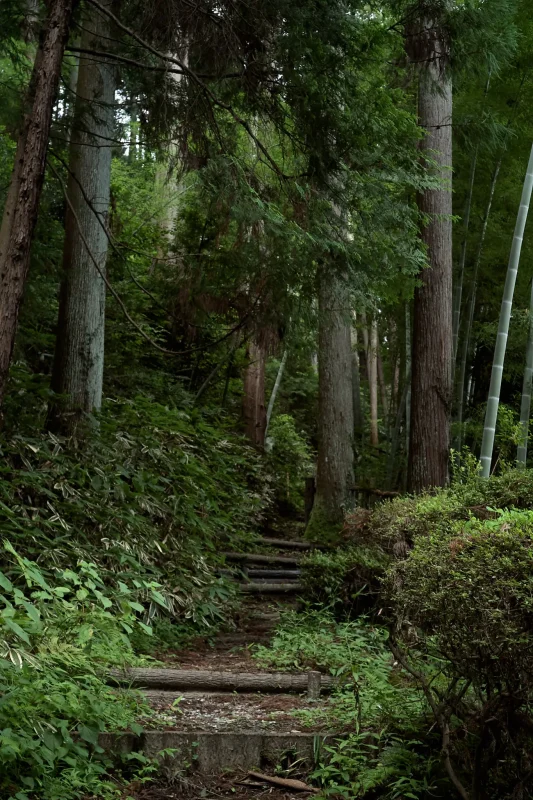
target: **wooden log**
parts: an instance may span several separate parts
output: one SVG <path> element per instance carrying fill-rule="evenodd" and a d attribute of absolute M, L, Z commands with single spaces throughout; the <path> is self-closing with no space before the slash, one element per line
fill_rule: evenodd
<path fill-rule="evenodd" d="M 309 684 L 311 680 L 311 691 L 316 693 L 316 673 L 310 678 L 308 673 L 291 674 L 283 673 L 245 673 L 203 670 L 156 669 L 152 668 L 130 668 L 126 670 L 111 670 L 109 679 L 111 683 L 149 689 L 182 690 L 194 691 L 203 689 L 212 691 L 261 692 L 271 693 L 284 692 L 303 692 L 309 690 Z M 328 676 L 321 675 L 320 688 L 329 688 L 333 680 Z"/>
<path fill-rule="evenodd" d="M 301 574 L 301 570 L 281 570 L 259 569 L 248 569 L 246 574 L 251 579 L 282 579 L 297 580 Z"/>
<path fill-rule="evenodd" d="M 309 542 L 301 540 L 289 540 L 266 537 L 262 537 L 261 543 L 272 547 L 276 547 L 280 549 L 301 550 L 308 550 L 312 549 L 316 546 Z"/>
<path fill-rule="evenodd" d="M 276 555 L 224 552 L 222 554 L 228 562 L 236 563 L 259 564 L 280 564 L 288 566 L 297 566 L 299 562 L 299 556 L 284 556 Z"/>
<path fill-rule="evenodd" d="M 295 581 L 288 583 L 280 583 L 260 582 L 257 581 L 253 582 L 240 584 L 241 591 L 252 594 L 271 594 L 294 593 L 303 591 L 300 583 Z"/>

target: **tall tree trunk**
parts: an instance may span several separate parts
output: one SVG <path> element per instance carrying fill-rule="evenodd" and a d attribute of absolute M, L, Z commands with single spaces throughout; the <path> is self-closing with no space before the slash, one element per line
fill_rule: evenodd
<path fill-rule="evenodd" d="M 3 400 L 14 344 L 20 307 L 29 267 L 31 245 L 36 223 L 45 171 L 48 143 L 53 107 L 61 70 L 61 66 L 72 14 L 73 0 L 50 0 L 44 30 L 35 61 L 28 93 L 27 111 L 19 137 L 14 165 L 0 229 L 0 407 Z"/>
<path fill-rule="evenodd" d="M 276 399 L 278 394 L 286 363 L 288 353 L 288 349 L 285 347 L 278 370 L 275 381 L 269 401 L 266 414 L 266 424 L 264 437 L 266 437 L 270 423 Z"/>
<path fill-rule="evenodd" d="M 495 189 L 502 161 L 501 156 L 492 174 L 488 197 L 482 224 L 481 232 L 475 259 L 466 322 L 457 387 L 457 432 L 456 449 L 460 455 L 462 445 L 462 430 L 464 411 L 466 374 L 471 345 L 471 337 L 474 318 L 477 290 L 479 270 Z"/>
<path fill-rule="evenodd" d="M 321 268 L 318 275 L 319 317 L 319 373 L 318 456 L 316 494 L 313 508 L 307 530 L 307 536 L 312 539 L 325 540 L 332 538 L 340 531 L 345 509 L 351 505 L 354 493 L 353 442 L 354 423 L 353 418 L 353 390 L 351 364 L 351 321 L 349 288 L 345 278 L 336 271 L 336 264 L 331 269 Z"/>
<path fill-rule="evenodd" d="M 66 232 L 63 255 L 63 278 L 61 287 L 58 326 L 52 383 L 53 392 L 66 396 L 65 401 L 51 408 L 50 425 L 66 434 L 73 434 L 82 418 L 101 407 L 103 380 L 106 285 L 103 278 L 106 268 L 108 241 L 106 231 L 110 197 L 111 153 L 108 141 L 113 135 L 114 113 L 113 107 L 116 80 L 114 67 L 103 60 L 81 54 L 80 59 L 72 139 L 70 149 L 70 170 L 67 192 L 70 203 L 66 215 Z M 109 23 L 104 15 L 93 12 L 84 24 L 81 47 L 86 50 L 105 50 L 110 33 Z M 90 253 L 98 264 L 97 270 Z"/>
<path fill-rule="evenodd" d="M 508 266 L 500 314 L 498 331 L 492 367 L 490 384 L 481 449 L 480 463 L 482 477 L 490 477 L 493 449 L 496 427 L 503 370 L 514 291 L 519 263 L 525 225 L 527 218 L 533 185 L 533 147 L 532 147 L 525 178 L 515 228 Z"/>
<path fill-rule="evenodd" d="M 530 307 L 530 315 L 527 344 L 526 349 L 526 364 L 524 372 L 520 417 L 520 439 L 517 451 L 517 459 L 518 465 L 525 468 L 527 460 L 529 421 L 531 409 L 531 399 L 533 375 L 533 281 L 531 286 Z"/>
<path fill-rule="evenodd" d="M 421 143 L 422 158 L 435 165 L 434 175 L 441 180 L 441 188 L 424 190 L 418 198 L 420 213 L 429 220 L 422 232 L 422 238 L 427 247 L 429 265 L 420 275 L 422 284 L 416 289 L 413 326 L 413 348 L 409 487 L 411 491 L 420 492 L 430 487 L 447 485 L 448 479 L 449 444 L 452 387 L 452 203 L 451 180 L 452 156 L 452 87 L 448 64 L 448 45 L 438 22 L 425 17 L 419 24 L 415 33 L 417 59 L 424 62 L 419 79 L 419 122 L 426 132 Z"/>
<path fill-rule="evenodd" d="M 252 340 L 249 344 L 247 350 L 247 357 L 248 363 L 244 374 L 243 399 L 243 415 L 246 435 L 255 446 L 262 448 L 265 442 L 266 420 L 265 383 L 266 355 L 266 348 L 258 342 Z"/>
<path fill-rule="evenodd" d="M 374 318 L 371 323 L 368 352 L 367 357 L 370 407 L 370 442 L 372 446 L 378 446 L 379 442 L 378 419 L 378 363 L 377 358 L 378 336 L 377 322 Z"/>

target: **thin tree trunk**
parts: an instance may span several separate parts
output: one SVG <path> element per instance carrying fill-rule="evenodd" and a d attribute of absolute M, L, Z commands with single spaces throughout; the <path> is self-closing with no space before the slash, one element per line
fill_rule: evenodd
<path fill-rule="evenodd" d="M 16 156 L 0 229 L 0 407 L 3 401 L 14 344 L 20 306 L 29 268 L 30 250 L 36 223 L 45 171 L 49 135 L 54 101 L 59 81 L 61 66 L 72 14 L 73 0 L 50 0 L 44 30 L 35 61 L 28 95 L 27 112 L 18 140 Z"/>
<path fill-rule="evenodd" d="M 460 324 L 465 267 L 469 227 L 471 208 L 477 163 L 478 147 L 476 147 L 473 157 L 471 167 L 467 197 L 463 217 L 463 232 L 457 282 L 453 296 L 453 321 L 452 325 L 453 345 L 453 364 L 455 365 L 457 356 Z"/>
<path fill-rule="evenodd" d="M 531 399 L 533 375 L 533 283 L 532 281 L 530 301 L 530 314 L 528 336 L 526 350 L 526 364 L 524 374 L 521 403 L 520 420 L 520 439 L 517 451 L 517 459 L 518 465 L 525 468 L 527 460 L 529 421 L 531 408 Z"/>
<path fill-rule="evenodd" d="M 247 351 L 248 364 L 245 370 L 243 392 L 243 415 L 246 435 L 255 446 L 263 448 L 265 443 L 266 419 L 265 385 L 266 349 L 255 341 L 251 341 L 248 346 Z"/>
<path fill-rule="evenodd" d="M 396 456 L 400 439 L 400 432 L 402 423 L 405 415 L 407 398 L 409 391 L 409 386 L 410 376 L 407 376 L 396 415 L 395 425 L 391 435 L 391 446 L 388 459 L 387 478 L 388 489 L 392 490 L 395 488 L 397 471 L 395 467 Z"/>
<path fill-rule="evenodd" d="M 266 418 L 265 438 L 266 438 L 268 431 L 274 406 L 281 383 L 286 363 L 288 352 L 287 348 L 285 348 L 278 370 L 275 381 L 269 401 L 267 409 Z"/>
<path fill-rule="evenodd" d="M 134 96 L 130 96 L 130 112 L 129 135 L 128 163 L 133 163 L 137 160 L 137 138 L 138 116 L 138 107 Z"/>
<path fill-rule="evenodd" d="M 367 358 L 369 387 L 370 411 L 370 442 L 372 446 L 378 446 L 379 442 L 378 421 L 378 372 L 377 357 L 378 335 L 377 322 L 373 318 L 370 329 L 370 338 Z"/>
<path fill-rule="evenodd" d="M 330 270 L 321 267 L 318 277 L 319 311 L 319 394 L 318 435 L 319 442 L 316 492 L 315 500 L 307 530 L 308 538 L 326 540 L 335 536 L 339 531 L 346 508 L 351 505 L 354 493 L 353 444 L 353 390 L 351 364 L 351 321 L 349 288 L 346 279 L 335 271 L 335 263 Z"/>
<path fill-rule="evenodd" d="M 363 420 L 361 398 L 360 363 L 358 347 L 358 333 L 356 325 L 355 313 L 353 323 L 351 330 L 352 358 L 352 372 L 353 394 L 353 406 L 354 428 L 357 439 L 363 434 Z"/>
<path fill-rule="evenodd" d="M 383 363 L 381 355 L 381 350 L 378 332 L 376 330 L 377 339 L 376 346 L 377 366 L 378 382 L 380 394 L 380 398 L 382 407 L 382 417 L 384 422 L 387 420 L 389 412 L 389 403 L 387 395 L 387 388 L 384 375 Z"/>
<path fill-rule="evenodd" d="M 493 450 L 503 370 L 514 291 L 519 263 L 525 225 L 527 218 L 533 185 L 533 147 L 532 147 L 523 187 L 520 205 L 518 212 L 509 260 L 500 314 L 498 332 L 492 368 L 490 385 L 486 411 L 480 458 L 482 477 L 490 477 Z"/>
<path fill-rule="evenodd" d="M 479 241 L 474 266 L 472 281 L 472 285 L 466 322 L 457 390 L 457 432 L 456 449 L 460 455 L 462 445 L 462 430 L 464 411 L 466 374 L 471 345 L 471 336 L 474 318 L 479 269 L 496 185 L 502 161 L 501 156 L 493 172 Z"/>
<path fill-rule="evenodd" d="M 407 389 L 405 407 L 405 449 L 407 456 L 407 465 L 410 457 L 409 449 L 410 445 L 411 400 L 412 382 L 412 377 L 411 373 L 412 367 L 412 352 L 411 321 L 410 306 L 406 302 L 405 309 L 405 378 Z"/>
<path fill-rule="evenodd" d="M 80 58 L 72 140 L 70 150 L 70 170 L 67 192 L 73 208 L 68 207 L 66 217 L 66 232 L 63 255 L 64 278 L 62 282 L 52 384 L 55 393 L 66 396 L 64 401 L 52 406 L 49 420 L 52 427 L 66 434 L 73 434 L 82 418 L 101 407 L 103 382 L 106 285 L 103 278 L 94 265 L 83 239 L 97 262 L 101 273 L 105 273 L 108 244 L 106 232 L 110 196 L 111 154 L 107 141 L 113 135 L 114 113 L 113 106 L 116 80 L 114 67 L 110 64 L 82 54 Z M 81 47 L 88 50 L 105 49 L 110 32 L 108 19 L 94 11 L 84 24 Z"/>
<path fill-rule="evenodd" d="M 413 327 L 412 387 L 409 486 L 411 491 L 419 492 L 431 487 L 447 485 L 448 479 L 450 419 L 452 392 L 452 199 L 451 183 L 452 153 L 452 88 L 448 65 L 448 47 L 438 21 L 425 18 L 419 23 L 415 32 L 417 59 L 424 62 L 419 81 L 419 121 L 426 133 L 421 143 L 422 158 L 435 165 L 435 176 L 441 180 L 441 188 L 425 190 L 418 198 L 420 213 L 430 221 L 422 230 L 422 238 L 427 247 L 429 265 L 420 275 L 422 285 L 416 288 Z"/>

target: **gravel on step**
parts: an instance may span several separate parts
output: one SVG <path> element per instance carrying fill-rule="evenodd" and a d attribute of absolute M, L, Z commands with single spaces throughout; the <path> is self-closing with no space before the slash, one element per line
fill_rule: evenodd
<path fill-rule="evenodd" d="M 155 717 L 140 721 L 146 727 L 154 729 L 163 727 L 168 730 L 213 732 L 253 730 L 271 730 L 278 733 L 303 733 L 322 730 L 324 726 L 315 721 L 295 718 L 294 713 L 321 707 L 320 701 L 315 701 L 311 704 L 305 697 L 286 695 L 265 695 L 259 694 L 239 695 L 224 693 L 199 693 L 178 695 L 174 693 L 160 692 L 147 693 L 147 699 L 156 712 Z"/>

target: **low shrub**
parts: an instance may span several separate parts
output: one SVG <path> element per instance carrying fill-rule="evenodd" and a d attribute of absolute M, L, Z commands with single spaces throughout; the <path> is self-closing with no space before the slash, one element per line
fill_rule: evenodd
<path fill-rule="evenodd" d="M 112 690 L 105 682 L 110 666 L 137 663 L 128 637 L 137 628 L 150 633 L 143 602 L 165 603 L 157 585 L 117 580 L 114 585 L 105 584 L 94 564 L 82 562 L 77 568 L 57 569 L 52 580 L 44 575 L 35 562 L 20 555 L 9 542 L 4 542 L 4 559 L 9 565 L 11 578 L 0 571 L 0 740 L 0 797 L 12 800 L 76 800 L 83 793 L 105 798 L 119 798 L 121 779 L 110 759 L 98 744 L 99 734 L 104 731 L 141 730 L 136 721 L 140 713 L 150 713 L 137 692 Z"/>
<path fill-rule="evenodd" d="M 305 596 L 310 602 L 326 604 L 345 614 L 360 613 L 372 607 L 379 595 L 381 578 L 389 560 L 382 551 L 363 546 L 355 547 L 339 548 L 333 551 L 322 552 L 318 550 L 313 551 L 301 561 L 301 580 Z"/>
<path fill-rule="evenodd" d="M 381 503 L 371 512 L 360 509 L 346 519 L 345 538 L 348 542 L 379 548 L 393 557 L 404 558 L 418 537 L 441 531 L 445 533 L 455 521 L 467 520 L 473 517 L 483 520 L 494 516 L 494 509 L 514 508 L 519 509 L 533 508 L 533 471 L 512 468 L 488 480 L 481 478 L 472 468 L 462 472 L 450 488 L 418 496 L 405 496 Z"/>
<path fill-rule="evenodd" d="M 398 657 L 418 676 L 443 735 L 443 745 L 450 755 L 450 771 L 464 787 L 465 796 L 495 800 L 533 797 L 531 784 L 533 729 L 533 511 L 492 511 L 492 518 L 451 521 L 416 539 L 408 558 L 395 563 L 388 575 L 385 586 L 398 639 Z M 485 492 L 485 497 L 495 496 L 503 490 L 502 483 L 495 481 L 496 485 Z M 429 663 L 434 665 L 424 679 L 423 668 Z"/>

